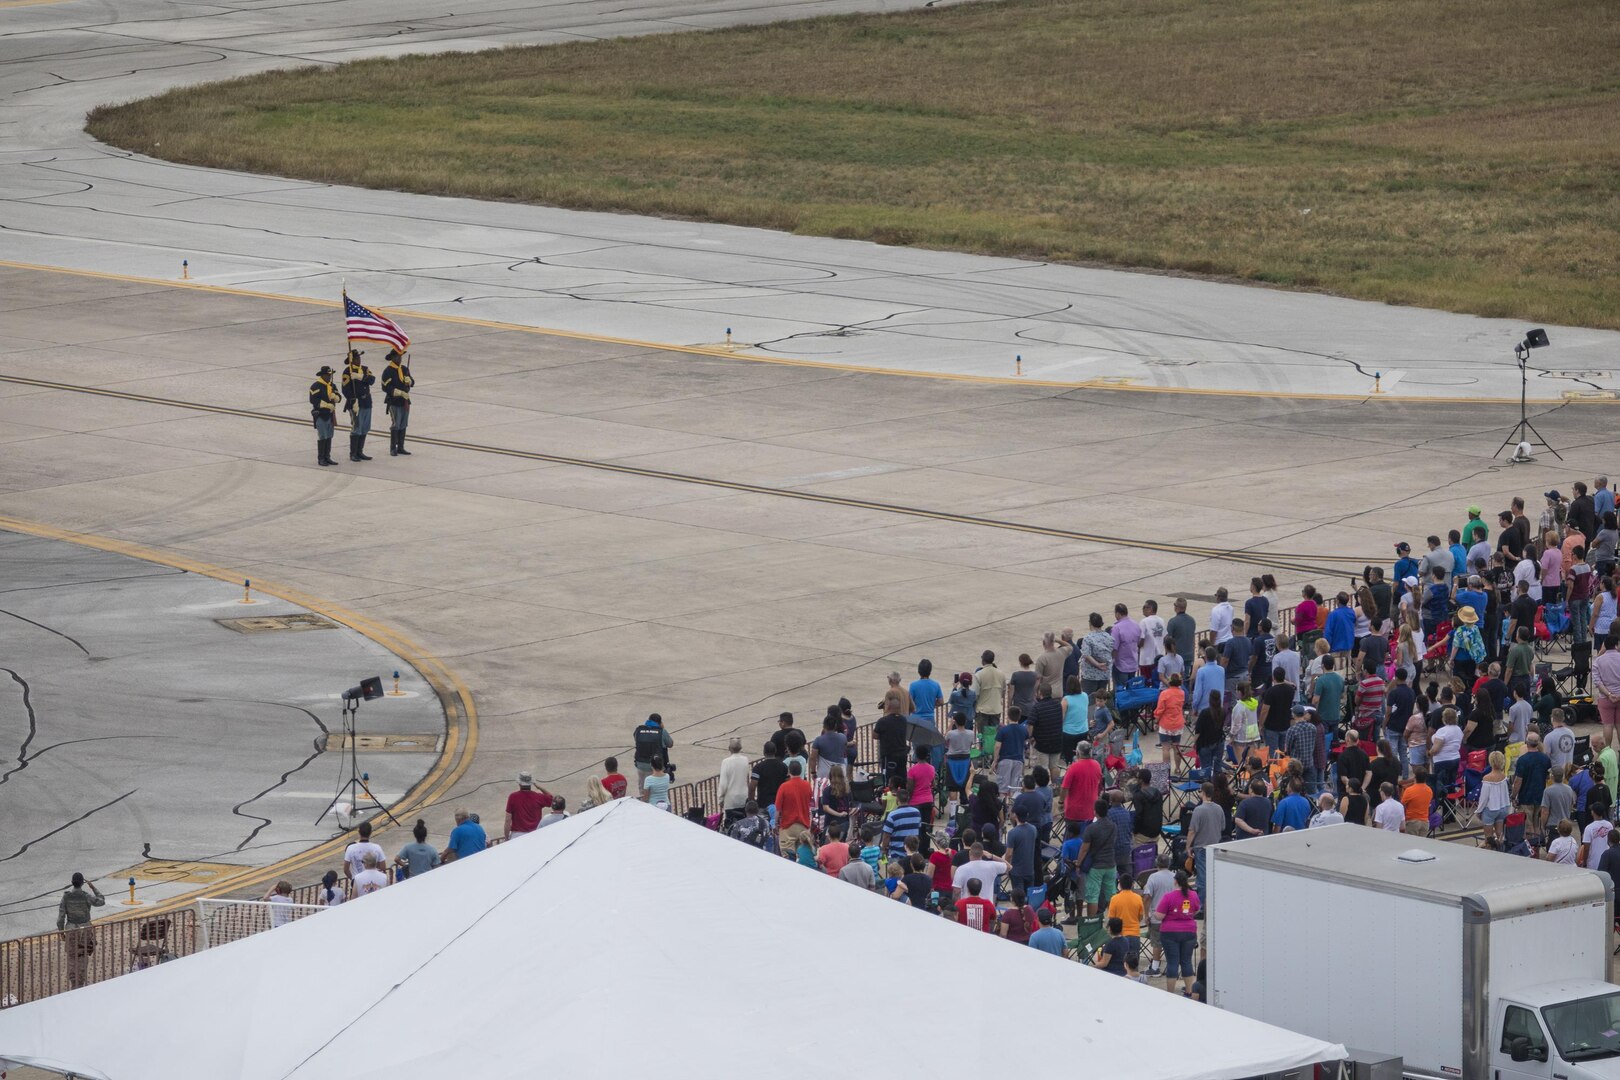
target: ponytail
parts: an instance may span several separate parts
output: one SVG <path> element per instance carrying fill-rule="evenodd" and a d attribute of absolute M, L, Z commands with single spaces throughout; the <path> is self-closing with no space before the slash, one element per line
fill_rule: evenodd
<path fill-rule="evenodd" d="M 1190 878 L 1188 874 L 1185 870 L 1179 869 L 1174 872 L 1175 882 L 1178 890 L 1184 893 L 1190 893 Z"/>

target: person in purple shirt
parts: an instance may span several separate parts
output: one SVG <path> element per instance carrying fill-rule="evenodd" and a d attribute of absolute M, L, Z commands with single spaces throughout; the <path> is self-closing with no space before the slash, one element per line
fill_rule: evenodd
<path fill-rule="evenodd" d="M 1109 632 L 1114 644 L 1113 663 L 1115 685 L 1122 685 L 1131 678 L 1138 675 L 1138 660 L 1142 636 L 1139 624 L 1130 618 L 1126 604 L 1117 603 L 1114 610 L 1116 620 Z"/>

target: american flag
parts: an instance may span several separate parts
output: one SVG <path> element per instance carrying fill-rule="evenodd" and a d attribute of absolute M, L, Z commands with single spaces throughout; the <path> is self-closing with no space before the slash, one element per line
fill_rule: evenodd
<path fill-rule="evenodd" d="M 382 343 L 402 352 L 409 348 L 410 341 L 408 335 L 393 321 L 357 303 L 345 294 L 344 299 L 348 338 Z"/>

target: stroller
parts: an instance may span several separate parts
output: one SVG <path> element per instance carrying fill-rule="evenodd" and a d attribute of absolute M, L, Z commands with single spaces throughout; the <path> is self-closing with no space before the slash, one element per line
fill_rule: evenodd
<path fill-rule="evenodd" d="M 1443 667 L 1448 655 L 1450 646 L 1450 637 L 1455 625 L 1449 620 L 1444 620 L 1437 625 L 1434 632 L 1426 641 L 1426 648 L 1422 658 L 1428 671 L 1432 671 Z"/>

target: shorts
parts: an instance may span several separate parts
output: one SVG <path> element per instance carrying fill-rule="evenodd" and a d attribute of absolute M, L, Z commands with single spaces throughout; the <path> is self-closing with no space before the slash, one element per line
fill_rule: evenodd
<path fill-rule="evenodd" d="M 997 762 L 995 771 L 998 785 L 1003 793 L 1020 791 L 1024 771 L 1024 767 L 1021 761 L 1003 759 Z"/>
<path fill-rule="evenodd" d="M 1102 905 L 1112 898 L 1116 891 L 1116 883 L 1117 873 L 1115 867 L 1094 867 L 1088 871 L 1085 879 L 1083 898 L 1085 903 Z"/>
<path fill-rule="evenodd" d="M 1159 728 L 1158 731 L 1158 741 L 1160 745 L 1176 744 L 1180 742 L 1181 738 L 1181 731 L 1172 732 Z"/>
<path fill-rule="evenodd" d="M 1509 816 L 1510 808 L 1506 807 L 1480 811 L 1480 819 L 1483 824 L 1488 825 L 1493 825 L 1503 821 Z"/>

